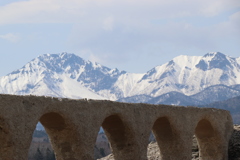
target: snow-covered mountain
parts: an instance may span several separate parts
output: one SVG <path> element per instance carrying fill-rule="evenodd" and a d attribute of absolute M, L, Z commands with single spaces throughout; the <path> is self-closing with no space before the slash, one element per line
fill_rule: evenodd
<path fill-rule="evenodd" d="M 179 56 L 175 58 L 169 62 L 160 66 L 155 67 L 145 74 L 138 82 L 137 87 L 133 89 L 131 95 L 142 94 L 151 95 L 152 97 L 156 97 L 169 92 L 174 91 L 182 93 L 186 95 L 192 95 L 197 93 L 201 91 L 210 86 L 214 85 L 221 84 L 229 86 L 231 85 L 240 84 L 240 66 L 237 59 L 229 57 L 221 53 L 217 52 L 215 53 L 208 53 L 202 57 L 198 56 Z"/>
<path fill-rule="evenodd" d="M 200 103 L 204 101 L 218 100 L 222 98 L 221 92 L 227 91 L 228 94 L 224 97 L 231 98 L 239 94 L 240 74 L 240 58 L 233 58 L 225 55 L 219 52 L 212 52 L 202 56 L 186 56 L 182 55 L 177 57 L 165 64 L 155 67 L 147 72 L 142 74 L 130 73 L 116 69 L 111 69 L 99 64 L 84 60 L 76 55 L 67 53 L 55 54 L 45 54 L 34 59 L 20 69 L 0 78 L 0 93 L 13 94 L 27 94 L 77 98 L 107 99 L 128 102 L 141 102 L 158 103 L 165 102 L 173 104 L 188 104 L 196 100 L 194 103 Z M 171 103 L 172 96 L 179 97 Z M 216 94 L 216 97 L 207 100 L 205 99 Z"/>
<path fill-rule="evenodd" d="M 116 69 L 111 69 L 101 65 L 97 63 L 93 63 L 89 61 L 86 61 L 79 57 L 73 54 L 63 53 L 59 54 L 45 54 L 34 59 L 28 63 L 20 69 L 13 72 L 5 76 L 0 78 L 0 92 L 8 94 L 25 94 L 42 95 L 59 97 L 78 98 L 107 99 L 99 95 L 97 91 L 105 89 L 109 89 L 115 82 L 121 74 L 126 72 L 121 72 Z"/>

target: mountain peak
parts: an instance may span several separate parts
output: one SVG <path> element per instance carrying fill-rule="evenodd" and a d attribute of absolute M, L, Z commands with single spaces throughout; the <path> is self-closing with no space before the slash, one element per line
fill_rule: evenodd
<path fill-rule="evenodd" d="M 63 59 L 61 60 L 72 58 L 82 59 L 83 60 L 82 58 L 74 54 L 74 53 L 63 52 L 61 53 L 51 54 L 47 53 L 49 54 L 44 54 L 37 57 L 38 58 L 44 60 L 44 59 L 48 60 L 55 59 L 53 60 L 58 59 Z"/>
<path fill-rule="evenodd" d="M 45 54 L 41 55 L 34 59 L 29 62 L 21 68 L 7 75 L 5 79 L 1 79 L 5 85 L 0 89 L 3 93 L 26 94 L 48 95 L 52 96 L 69 97 L 78 97 L 98 98 L 102 98 L 97 92 L 101 90 L 109 90 L 114 84 L 117 80 L 119 76 L 126 72 L 120 72 L 117 68 L 111 69 L 102 65 L 98 63 L 84 60 L 80 57 L 72 53 L 63 52 L 56 54 Z M 17 87 L 13 87 L 17 84 Z M 20 90 L 17 88 L 21 88 Z"/>
<path fill-rule="evenodd" d="M 61 58 L 67 55 L 75 55 L 70 53 L 65 52 L 61 52 L 63 53 L 60 53 L 60 56 Z"/>
<path fill-rule="evenodd" d="M 231 61 L 232 61 L 232 58 L 231 58 L 220 52 L 210 52 L 206 54 L 205 54 L 196 66 L 196 68 L 198 68 L 204 71 L 218 68 L 219 69 L 224 70 L 228 70 L 228 68 L 233 68 L 233 65 Z"/>
<path fill-rule="evenodd" d="M 35 59 L 28 63 L 32 63 L 40 65 L 48 70 L 50 70 L 54 72 L 60 73 L 67 69 L 68 70 L 70 69 L 71 71 L 76 70 L 78 70 L 81 65 L 85 65 L 86 63 L 87 62 L 80 57 L 72 53 L 62 52 L 64 53 L 54 54 L 44 54 L 39 56 Z"/>
<path fill-rule="evenodd" d="M 209 52 L 203 56 L 203 57 L 207 58 L 205 57 L 222 57 L 227 56 L 220 52 Z"/>
<path fill-rule="evenodd" d="M 96 97 L 100 96 L 114 100 L 127 96 L 146 95 L 154 97 L 170 92 L 174 91 L 189 95 L 195 94 L 212 85 L 222 84 L 227 86 L 239 84 L 240 80 L 240 68 L 239 66 L 240 58 L 232 58 L 219 52 L 210 52 L 203 56 L 191 56 L 181 55 L 166 63 L 160 66 L 155 67 L 146 73 L 142 74 L 127 73 L 124 71 L 120 71 L 116 68 L 112 69 L 95 62 L 87 61 L 72 53 L 63 52 L 58 54 L 44 54 L 34 59 L 21 68 L 0 79 L 0 92 L 4 93 L 19 94 L 32 94 L 68 97 L 82 97 L 86 94 Z"/>

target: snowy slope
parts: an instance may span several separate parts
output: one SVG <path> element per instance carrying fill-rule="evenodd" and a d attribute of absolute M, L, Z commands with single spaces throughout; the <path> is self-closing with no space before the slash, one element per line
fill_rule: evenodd
<path fill-rule="evenodd" d="M 176 57 L 168 63 L 155 67 L 146 73 L 141 74 L 129 73 L 116 69 L 111 69 L 100 64 L 84 60 L 76 55 L 67 53 L 55 54 L 44 54 L 32 60 L 20 69 L 0 78 L 0 93 L 13 94 L 22 94 L 44 95 L 61 97 L 78 98 L 107 99 L 125 101 L 132 100 L 136 102 L 144 99 L 151 102 L 150 98 L 159 97 L 164 94 L 172 93 L 168 95 L 179 95 L 180 100 L 183 94 L 187 96 L 196 95 L 193 97 L 207 97 L 207 95 L 214 92 L 206 89 L 211 86 L 217 85 L 232 86 L 240 84 L 240 58 L 232 58 L 221 53 L 217 52 L 212 52 L 202 56 L 187 56 L 183 55 Z M 237 94 L 230 92 L 229 97 Z M 161 100 L 155 99 L 154 102 L 160 102 Z M 218 96 L 213 99 L 217 99 L 222 96 Z M 201 92 L 201 94 L 196 94 Z"/>
<path fill-rule="evenodd" d="M 124 97 L 128 97 L 132 95 L 131 93 L 132 93 L 134 88 L 138 87 L 138 83 L 137 82 L 141 79 L 144 74 L 128 73 L 125 74 L 122 74 L 118 79 L 110 91 L 112 93 L 120 93 L 118 94 L 120 95 L 116 96 L 116 100 L 117 99 Z"/>
<path fill-rule="evenodd" d="M 155 67 L 145 74 L 132 91 L 130 96 L 141 94 L 149 95 L 153 97 L 156 97 L 166 93 L 174 91 L 182 93 L 186 95 L 192 95 L 197 93 L 210 86 L 219 84 L 223 84 L 227 86 L 238 84 L 240 84 L 240 66 L 237 59 L 229 57 L 223 54 L 218 52 L 210 53 L 203 56 L 179 56 L 175 58 L 171 61 L 163 65 Z"/>
<path fill-rule="evenodd" d="M 6 76 L 0 78 L 0 92 L 7 94 L 25 94 L 42 95 L 62 97 L 75 98 L 82 98 L 103 99 L 107 99 L 99 95 L 94 91 L 100 88 L 108 88 L 110 84 L 109 81 L 115 82 L 117 78 L 121 73 L 115 69 L 112 70 L 97 63 L 93 63 L 89 61 L 85 61 L 81 58 L 73 54 L 63 53 L 61 54 L 46 54 L 38 57 L 34 59 L 28 63 L 20 69 L 15 71 L 11 73 Z M 103 84 L 108 82 L 108 85 Z"/>
<path fill-rule="evenodd" d="M 239 57 L 237 59 L 236 57 L 236 61 L 238 62 L 239 65 L 240 63 L 240 57 Z"/>

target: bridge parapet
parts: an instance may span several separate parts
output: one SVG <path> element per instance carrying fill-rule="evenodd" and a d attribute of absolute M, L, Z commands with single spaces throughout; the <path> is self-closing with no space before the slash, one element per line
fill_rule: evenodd
<path fill-rule="evenodd" d="M 159 146 L 162 160 L 184 160 L 191 159 L 191 152 L 192 138 L 194 134 L 197 136 L 200 149 L 200 158 L 206 160 L 227 160 L 227 156 L 228 142 L 231 135 L 233 126 L 231 117 L 228 111 L 218 109 L 174 106 L 161 105 L 141 104 L 123 103 L 104 100 L 89 100 L 83 99 L 77 100 L 46 97 L 6 95 L 0 95 L 0 160 L 26 160 L 32 137 L 33 132 L 36 126 L 39 121 L 43 124 L 50 138 L 55 153 L 58 160 L 94 160 L 94 147 L 99 129 L 102 126 L 111 144 L 114 156 L 116 160 L 147 160 L 147 149 L 149 134 L 153 131 Z"/>

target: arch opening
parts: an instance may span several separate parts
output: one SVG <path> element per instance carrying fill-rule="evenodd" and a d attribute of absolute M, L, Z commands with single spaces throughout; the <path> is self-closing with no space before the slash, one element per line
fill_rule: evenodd
<path fill-rule="evenodd" d="M 33 133 L 32 138 L 31 144 L 28 153 L 28 160 L 44 159 L 45 160 L 56 160 L 54 151 L 51 144 L 49 137 L 45 130 L 39 130 L 39 128 L 36 128 Z"/>
<path fill-rule="evenodd" d="M 159 117 L 154 123 L 152 129 L 152 131 L 154 135 L 158 145 L 159 152 L 159 158 L 164 160 L 165 159 L 171 159 L 170 154 L 171 151 L 169 149 L 172 145 L 174 137 L 173 130 L 170 123 L 168 118 L 166 117 Z M 157 148 L 157 147 L 158 146 L 154 147 Z"/>
<path fill-rule="evenodd" d="M 162 118 L 158 118 L 155 122 L 152 128 L 152 130 L 156 139 L 160 146 L 161 144 L 162 143 L 163 143 L 167 141 L 171 141 L 172 140 L 174 135 L 173 136 L 173 131 L 170 123 L 167 117 L 160 117 Z"/>
<path fill-rule="evenodd" d="M 167 117 L 159 117 L 154 123 L 152 127 L 152 131 L 154 135 L 157 142 L 157 144 L 153 142 L 148 145 L 155 150 L 153 151 L 155 152 L 148 150 L 148 157 L 150 157 L 150 159 L 159 159 L 163 160 L 176 159 L 190 159 L 191 157 L 191 150 L 193 156 L 193 152 L 196 152 L 195 144 L 193 143 L 197 143 L 195 141 L 191 139 L 191 132 L 184 134 L 185 130 L 185 128 L 176 126 L 175 119 L 171 119 Z"/>
<path fill-rule="evenodd" d="M 69 121 L 69 119 L 65 118 L 62 114 L 55 112 L 50 112 L 43 114 L 39 119 L 39 121 L 42 125 L 44 127 L 43 130 L 35 130 L 33 134 L 33 137 L 31 145 L 29 152 L 29 157 L 33 158 L 28 160 L 35 160 L 37 156 L 43 159 L 55 160 L 56 159 L 69 159 L 76 160 L 82 153 L 80 149 L 79 151 L 79 142 L 80 140 L 76 137 L 78 136 L 76 128 L 74 124 Z"/>
<path fill-rule="evenodd" d="M 100 131 L 99 129 L 95 144 L 94 149 L 94 159 L 99 159 L 107 156 L 112 153 L 111 151 L 110 144 L 110 143 L 105 133 L 104 132 L 102 127 L 100 127 Z"/>
<path fill-rule="evenodd" d="M 159 159 L 160 151 L 159 147 L 154 134 L 152 130 L 151 132 L 148 139 L 147 155 L 148 159 L 152 159 L 151 160 L 155 159 Z"/>
<path fill-rule="evenodd" d="M 166 160 L 171 159 L 175 159 L 177 154 L 179 155 L 180 153 L 178 152 L 181 152 L 178 147 L 179 146 L 178 137 L 176 133 L 175 129 L 170 122 L 168 118 L 169 117 L 159 117 L 154 123 L 152 127 L 152 131 L 154 135 L 157 142 L 157 146 L 156 144 L 155 147 L 159 152 L 158 159 Z M 150 156 L 149 153 L 148 156 Z"/>
<path fill-rule="evenodd" d="M 126 145 L 126 140 L 125 127 L 122 121 L 119 117 L 120 116 L 114 115 L 112 115 L 108 117 L 103 121 L 102 126 L 110 142 L 112 147 L 116 148 L 118 150 L 122 150 Z"/>
<path fill-rule="evenodd" d="M 104 119 L 103 124 L 102 122 L 102 127 L 110 143 L 109 144 L 112 153 L 109 157 L 113 156 L 115 160 L 121 160 L 126 158 L 127 156 L 129 159 L 133 159 L 137 158 L 133 156 L 137 156 L 135 154 L 136 149 L 134 146 L 136 145 L 135 138 L 133 135 L 132 131 L 128 124 L 125 124 L 127 123 L 123 121 L 119 115 L 115 114 L 116 115 L 111 115 Z"/>
<path fill-rule="evenodd" d="M 192 155 L 192 160 L 198 160 L 199 158 L 199 148 L 198 141 L 196 135 L 194 135 L 192 139 L 192 149 L 191 147 Z"/>
<path fill-rule="evenodd" d="M 52 142 L 53 143 L 50 139 L 50 137 L 55 137 L 55 132 L 59 132 L 65 129 L 66 125 L 64 118 L 59 114 L 54 112 L 49 112 L 51 113 L 47 113 L 41 116 L 39 120 L 40 123 L 37 124 L 32 136 L 32 139 L 30 147 L 28 153 L 28 160 L 44 159 L 49 160 L 54 160 L 56 159 L 55 155 L 54 146 L 52 146 Z"/>

